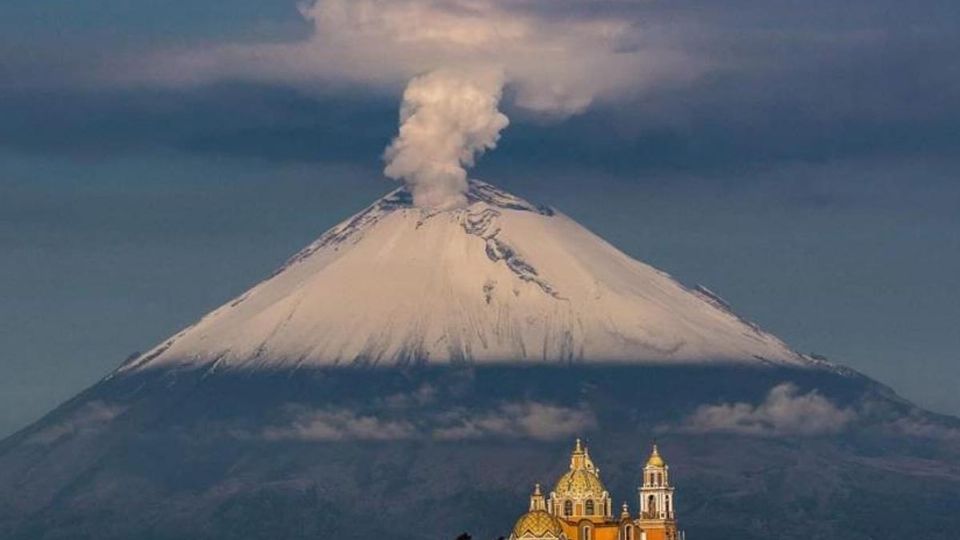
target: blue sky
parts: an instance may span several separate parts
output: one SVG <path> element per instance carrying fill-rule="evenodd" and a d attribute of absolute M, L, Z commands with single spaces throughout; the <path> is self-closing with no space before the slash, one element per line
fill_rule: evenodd
<path fill-rule="evenodd" d="M 568 65 L 541 75 L 587 92 L 592 103 L 573 115 L 531 110 L 521 97 L 540 75 L 509 85 L 502 109 L 512 118 L 498 149 L 483 158 L 473 175 L 561 209 L 629 253 L 692 283 L 702 283 L 803 352 L 817 352 L 866 372 L 932 409 L 960 415 L 960 282 L 960 88 L 958 8 L 950 2 L 763 2 L 595 2 L 510 2 L 497 16 L 518 17 L 539 29 L 578 28 L 583 21 L 626 22 L 627 33 L 611 50 L 597 49 L 598 66 Z M 17 429 L 103 375 L 134 351 L 142 351 L 263 277 L 292 252 L 394 185 L 382 178 L 380 154 L 395 133 L 403 70 L 376 65 L 356 67 L 330 60 L 295 1 L 149 1 L 31 2 L 12 0 L 0 7 L 0 371 L 0 435 Z M 253 66 L 218 53 L 226 45 L 260 51 L 272 45 L 311 43 L 306 67 L 291 60 L 288 71 Z M 216 59 L 187 74 L 152 67 L 184 56 Z M 404 55 L 387 58 L 399 65 L 422 65 L 424 58 Z M 621 63 L 624 54 L 647 53 L 651 63 Z M 357 55 L 378 54 L 381 44 L 360 42 Z M 588 80 L 597 72 L 610 73 L 616 84 Z"/>

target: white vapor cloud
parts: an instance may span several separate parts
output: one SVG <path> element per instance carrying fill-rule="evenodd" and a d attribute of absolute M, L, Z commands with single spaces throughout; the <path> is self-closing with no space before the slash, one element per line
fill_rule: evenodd
<path fill-rule="evenodd" d="M 905 416 L 889 422 L 884 427 L 887 432 L 896 436 L 904 437 L 902 436 L 951 441 L 960 441 L 960 428 L 942 423 L 935 422 L 927 418 L 912 416 Z"/>
<path fill-rule="evenodd" d="M 434 438 L 442 440 L 470 439 L 488 437 L 508 437 L 531 438 L 541 440 L 556 440 L 579 434 L 596 427 L 597 421 L 593 412 L 585 408 L 570 408 L 534 402 L 504 404 L 496 411 L 479 414 L 466 414 L 456 418 L 452 424 L 435 429 L 433 433 Z"/>
<path fill-rule="evenodd" d="M 470 71 L 494 68 L 501 70 L 518 107 L 553 115 L 568 115 L 584 110 L 595 98 L 637 92 L 664 84 L 688 80 L 703 71 L 703 61 L 686 54 L 666 29 L 651 28 L 612 9 L 565 15 L 551 5 L 527 1 L 493 0 L 315 0 L 301 6 L 301 14 L 313 29 L 305 40 L 283 43 L 230 44 L 191 50 L 169 51 L 147 59 L 135 58 L 122 70 L 121 79 L 187 84 L 204 83 L 227 79 L 246 79 L 300 83 L 304 86 L 334 83 L 356 84 L 395 91 L 417 75 L 446 67 Z"/>
<path fill-rule="evenodd" d="M 291 423 L 283 426 L 271 426 L 264 429 L 261 435 L 268 440 L 336 441 L 345 440 L 393 440 L 414 437 L 415 427 L 406 422 L 385 420 L 372 416 L 359 415 L 346 409 L 317 410 L 295 407 L 290 410 L 294 417 Z"/>
<path fill-rule="evenodd" d="M 436 401 L 438 392 L 437 388 L 430 384 L 424 383 L 419 386 L 414 392 L 405 392 L 389 395 L 383 400 L 383 404 L 390 409 L 402 409 L 420 406 L 421 407 L 431 405 Z"/>
<path fill-rule="evenodd" d="M 850 408 L 840 408 L 814 390 L 802 396 L 795 384 L 785 383 L 772 388 L 762 403 L 755 405 L 747 403 L 721 404 L 700 406 L 684 423 L 681 430 L 692 432 L 726 432 L 765 436 L 770 435 L 815 435 L 841 432 L 858 414 Z"/>
<path fill-rule="evenodd" d="M 501 132 L 509 123 L 508 118 L 498 110 L 503 84 L 502 74 L 495 70 L 469 73 L 446 70 L 439 70 L 413 79 L 404 93 L 399 134 L 385 152 L 387 164 L 384 173 L 391 178 L 404 181 L 411 192 L 416 206 L 443 209 L 461 207 L 466 203 L 467 177 L 465 166 L 472 166 L 477 155 L 496 147 Z"/>
<path fill-rule="evenodd" d="M 284 413 L 288 420 L 262 429 L 254 436 L 271 441 L 331 441 L 420 439 L 451 440 L 506 437 L 542 440 L 555 440 L 583 433 L 596 427 L 597 421 L 593 412 L 586 408 L 571 408 L 536 402 L 507 402 L 492 410 L 477 411 L 462 409 L 451 411 L 424 412 L 418 407 L 407 409 L 414 402 L 406 402 L 398 406 L 404 413 L 385 411 L 384 415 L 364 414 L 342 408 L 312 408 L 299 405 L 289 405 Z M 250 431 L 234 430 L 231 435 L 241 438 L 251 437 Z"/>
<path fill-rule="evenodd" d="M 578 14 L 555 12 L 550 5 L 527 1 L 493 0 L 315 0 L 300 7 L 303 18 L 314 27 L 308 39 L 291 43 L 237 44 L 165 54 L 127 66 L 124 76 L 138 82 L 149 80 L 177 83 L 203 83 L 226 79 L 250 79 L 323 86 L 338 83 L 393 90 L 406 82 L 399 135 L 385 153 L 387 176 L 405 182 L 419 207 L 446 209 L 464 205 L 467 186 L 467 170 L 479 154 L 494 148 L 509 119 L 497 109 L 505 87 L 518 107 L 543 114 L 562 117 L 584 111 L 596 98 L 640 92 L 665 82 L 690 79 L 699 69 L 696 63 L 636 22 L 617 15 L 616 9 Z"/>
<path fill-rule="evenodd" d="M 97 432 L 126 410 L 125 407 L 96 400 L 84 404 L 62 421 L 45 428 L 29 437 L 28 442 L 38 444 L 50 444 L 64 437 Z"/>

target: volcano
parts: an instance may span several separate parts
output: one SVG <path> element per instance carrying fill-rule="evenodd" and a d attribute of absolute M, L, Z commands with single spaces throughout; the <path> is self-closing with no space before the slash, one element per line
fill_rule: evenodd
<path fill-rule="evenodd" d="M 690 538 L 954 538 L 960 521 L 960 421 L 921 410 L 878 382 L 828 360 L 795 352 L 782 341 L 734 313 L 722 298 L 702 286 L 689 287 L 622 253 L 566 216 L 478 181 L 470 181 L 466 207 L 440 211 L 415 207 L 402 187 L 321 236 L 265 280 L 142 355 L 132 357 L 101 381 L 0 444 L 0 538 L 389 538 L 394 539 L 453 538 L 464 529 L 483 539 L 507 534 L 534 482 L 563 472 L 563 452 L 575 436 L 588 438 L 602 467 L 620 479 L 608 485 L 615 498 L 632 501 L 649 444 L 655 438 L 673 466 L 677 515 Z"/>
<path fill-rule="evenodd" d="M 401 188 L 320 237 L 269 278 L 144 356 L 128 369 L 192 365 L 258 369 L 353 364 L 401 365 L 413 363 L 498 362 L 768 362 L 793 366 L 810 363 L 774 337 L 731 313 L 724 302 L 704 288 L 687 289 L 660 271 L 632 259 L 565 216 L 549 208 L 533 204 L 475 180 L 468 191 L 469 206 L 451 211 L 434 211 L 412 207 L 409 195 Z"/>

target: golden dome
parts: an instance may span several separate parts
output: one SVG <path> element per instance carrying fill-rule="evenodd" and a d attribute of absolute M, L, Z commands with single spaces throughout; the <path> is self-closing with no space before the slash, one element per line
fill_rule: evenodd
<path fill-rule="evenodd" d="M 581 440 L 577 439 L 576 444 L 571 456 L 570 470 L 559 478 L 554 489 L 556 496 L 561 499 L 580 499 L 588 497 L 600 497 L 606 491 L 599 477 L 599 473 L 589 456 L 588 450 L 582 445 Z"/>
<path fill-rule="evenodd" d="M 665 467 L 665 463 L 658 451 L 657 445 L 654 443 L 652 453 L 649 458 L 646 465 L 648 467 Z"/>
<path fill-rule="evenodd" d="M 561 499 L 571 498 L 572 499 L 581 499 L 589 496 L 594 497 L 600 497 L 606 490 L 597 474 L 587 469 L 573 469 L 564 474 L 557 482 L 554 491 L 557 497 Z"/>
<path fill-rule="evenodd" d="M 526 534 L 536 537 L 542 537 L 549 534 L 559 538 L 563 531 L 562 527 L 558 519 L 547 512 L 543 510 L 535 510 L 527 513 L 520 517 L 513 528 L 513 537 L 519 538 Z"/>

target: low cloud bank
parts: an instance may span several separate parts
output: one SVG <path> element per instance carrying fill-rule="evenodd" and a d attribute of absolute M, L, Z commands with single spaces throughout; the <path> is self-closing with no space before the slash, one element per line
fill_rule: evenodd
<path fill-rule="evenodd" d="M 495 411 L 479 414 L 467 414 L 456 418 L 453 425 L 434 429 L 433 438 L 444 440 L 467 439 L 495 436 L 530 438 L 541 440 L 556 440 L 579 434 L 596 427 L 597 423 L 595 415 L 589 409 L 581 408 L 575 409 L 534 402 L 505 404 Z"/>
<path fill-rule="evenodd" d="M 842 432 L 859 415 L 852 409 L 839 407 L 816 391 L 801 394 L 797 386 L 786 382 L 772 388 L 763 402 L 756 405 L 745 403 L 722 404 L 701 406 L 683 422 L 680 431 L 700 433 L 715 432 L 735 433 L 761 436 L 792 435 L 810 436 Z"/>
<path fill-rule="evenodd" d="M 885 427 L 887 432 L 895 436 L 902 436 L 945 441 L 960 441 L 960 428 L 942 423 L 934 422 L 927 418 L 908 416 L 887 423 Z"/>
<path fill-rule="evenodd" d="M 557 440 L 584 433 L 596 427 L 597 421 L 593 412 L 584 407 L 572 408 L 536 402 L 509 402 L 492 410 L 474 411 L 465 409 L 432 413 L 408 410 L 405 418 L 392 418 L 385 415 L 363 414 L 345 409 L 315 409 L 299 406 L 288 406 L 289 422 L 266 427 L 259 434 L 264 439 L 274 441 L 290 440 L 313 441 L 432 439 L 443 441 L 488 438 L 524 438 L 540 440 Z"/>
<path fill-rule="evenodd" d="M 49 444 L 55 442 L 63 437 L 81 435 L 97 432 L 103 428 L 126 410 L 126 407 L 97 400 L 86 403 L 68 416 L 65 420 L 45 428 L 29 437 L 28 442 L 36 444 Z"/>
<path fill-rule="evenodd" d="M 363 416 L 347 410 L 314 410 L 303 408 L 292 408 L 294 419 L 289 425 L 268 427 L 263 430 L 263 438 L 270 440 L 336 441 L 343 440 L 391 440 L 409 438 L 414 436 L 416 429 L 408 422 L 383 420 L 373 416 Z"/>

